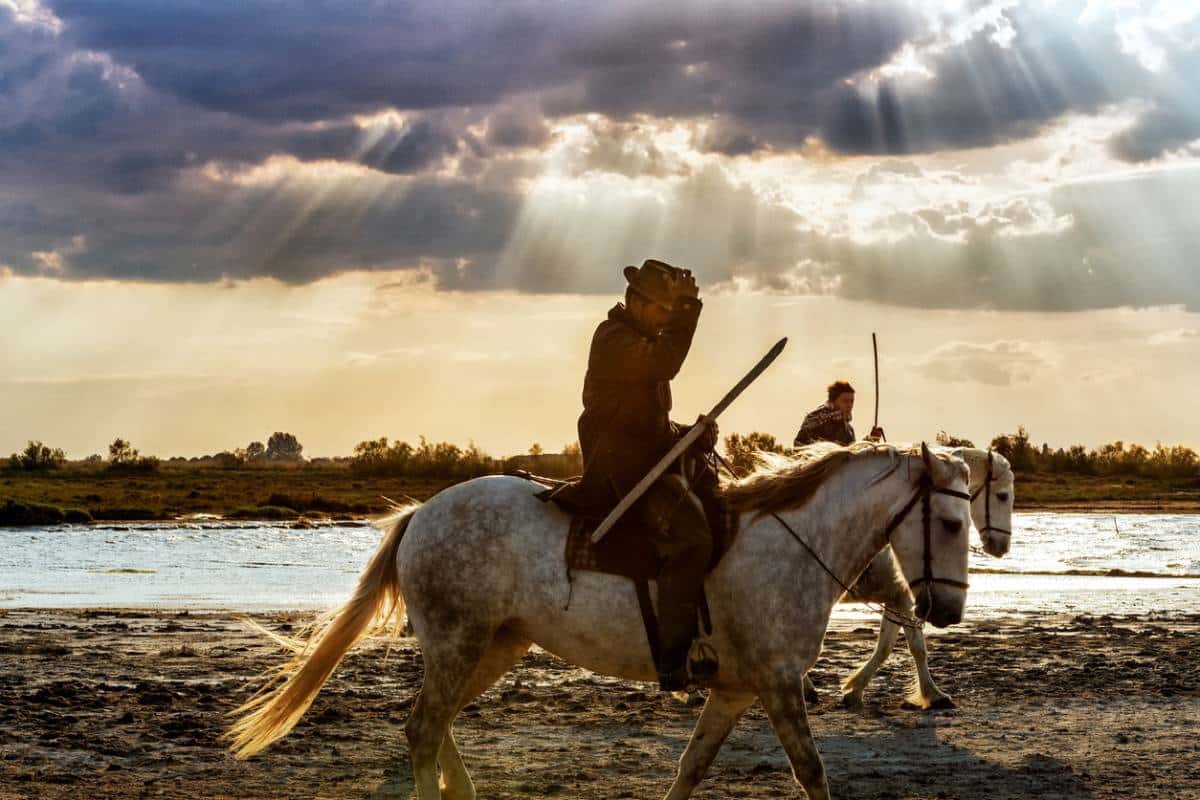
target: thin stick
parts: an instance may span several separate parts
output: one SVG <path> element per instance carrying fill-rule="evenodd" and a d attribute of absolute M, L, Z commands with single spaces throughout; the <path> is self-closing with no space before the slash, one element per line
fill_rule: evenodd
<path fill-rule="evenodd" d="M 874 421 L 874 427 L 877 428 L 879 423 L 879 367 L 877 341 L 876 333 L 872 332 L 872 341 L 874 357 L 875 398 Z"/>

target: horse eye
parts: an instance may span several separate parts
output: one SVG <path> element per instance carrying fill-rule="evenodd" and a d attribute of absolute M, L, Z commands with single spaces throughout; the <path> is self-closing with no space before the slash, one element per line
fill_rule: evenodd
<path fill-rule="evenodd" d="M 999 492 L 996 496 L 1000 502 L 1007 502 L 1009 498 L 1009 494 L 1006 492 Z"/>
<path fill-rule="evenodd" d="M 962 528 L 962 521 L 945 518 L 941 518 L 941 522 L 946 532 L 952 534 L 958 534 Z"/>

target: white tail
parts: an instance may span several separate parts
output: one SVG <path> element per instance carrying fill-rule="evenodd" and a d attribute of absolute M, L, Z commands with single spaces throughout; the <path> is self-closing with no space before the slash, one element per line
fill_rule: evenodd
<path fill-rule="evenodd" d="M 391 526 L 359 580 L 355 594 L 341 608 L 319 619 L 294 657 L 287 663 L 273 670 L 271 679 L 247 702 L 231 713 L 238 717 L 225 736 L 232 740 L 231 749 L 239 760 L 252 756 L 289 732 L 308 709 L 319 691 L 351 647 L 366 636 L 383 629 L 398 637 L 401 628 L 404 606 L 396 562 L 397 550 L 417 505 L 403 507 L 379 522 L 381 527 Z"/>

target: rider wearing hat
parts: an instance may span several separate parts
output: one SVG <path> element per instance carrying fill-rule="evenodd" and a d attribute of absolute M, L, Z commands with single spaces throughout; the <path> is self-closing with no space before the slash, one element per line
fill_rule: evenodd
<path fill-rule="evenodd" d="M 616 304 L 597 328 L 592 341 L 583 391 L 583 410 L 577 425 L 585 469 L 574 502 L 603 516 L 655 466 L 688 428 L 669 421 L 672 402 L 669 382 L 678 373 L 688 353 L 702 306 L 692 274 L 651 258 L 639 268 L 631 266 L 623 270 L 628 283 L 624 304 Z M 697 604 L 713 546 L 710 530 L 700 502 L 677 473 L 667 473 L 633 507 L 652 535 L 663 566 L 658 581 L 660 684 L 669 691 L 684 688 L 688 682 L 688 653 L 696 632 Z M 710 453 L 717 442 L 716 424 L 712 422 L 697 446 Z"/>

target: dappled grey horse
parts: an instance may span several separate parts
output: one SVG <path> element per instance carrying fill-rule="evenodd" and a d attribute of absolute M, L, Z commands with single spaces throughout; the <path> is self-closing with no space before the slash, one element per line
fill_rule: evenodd
<path fill-rule="evenodd" d="M 906 576 L 920 572 L 917 564 L 900 564 L 893 549 L 886 546 L 872 561 L 841 601 L 845 603 L 867 602 L 881 604 L 895 613 L 883 615 L 875 649 L 871 656 L 843 682 L 843 705 L 854 706 L 862 705 L 864 690 L 891 652 L 902 628 L 914 663 L 915 677 L 905 702 L 919 708 L 953 708 L 954 701 L 936 686 L 928 669 L 926 644 L 921 625 L 911 615 L 914 602 Z M 1014 492 L 1014 476 L 1008 461 L 1001 455 L 991 450 L 960 448 L 934 448 L 964 459 L 970 471 L 971 515 L 985 552 L 995 558 L 1007 554 L 1010 545 Z M 808 700 L 813 701 L 818 693 L 809 681 L 806 685 Z"/>
<path fill-rule="evenodd" d="M 562 511 L 537 499 L 529 482 L 496 475 L 446 488 L 424 504 L 399 510 L 348 603 L 322 621 L 263 690 L 240 708 L 230 733 L 238 757 L 251 756 L 291 730 L 350 647 L 379 622 L 397 623 L 405 605 L 425 662 L 423 684 L 405 727 L 419 799 L 475 797 L 475 790 L 450 731 L 460 709 L 495 683 L 535 643 L 571 663 L 629 680 L 657 680 L 633 584 L 622 577 L 590 572 L 576 573 L 571 586 L 563 557 L 569 519 Z M 801 784 L 813 800 L 829 798 L 826 774 L 808 725 L 803 692 L 803 678 L 818 657 L 831 610 L 847 584 L 889 543 L 905 564 L 915 557 L 938 580 L 917 598 L 916 611 L 938 626 L 958 622 L 965 604 L 969 519 L 966 464 L 953 454 L 866 444 L 843 448 L 829 445 L 821 455 L 759 472 L 723 489 L 741 525 L 727 553 L 705 581 L 714 631 L 706 643 L 718 653 L 720 668 L 667 798 L 684 800 L 701 780 L 731 728 L 758 696 Z M 907 514 L 917 499 L 928 504 L 929 516 Z"/>

